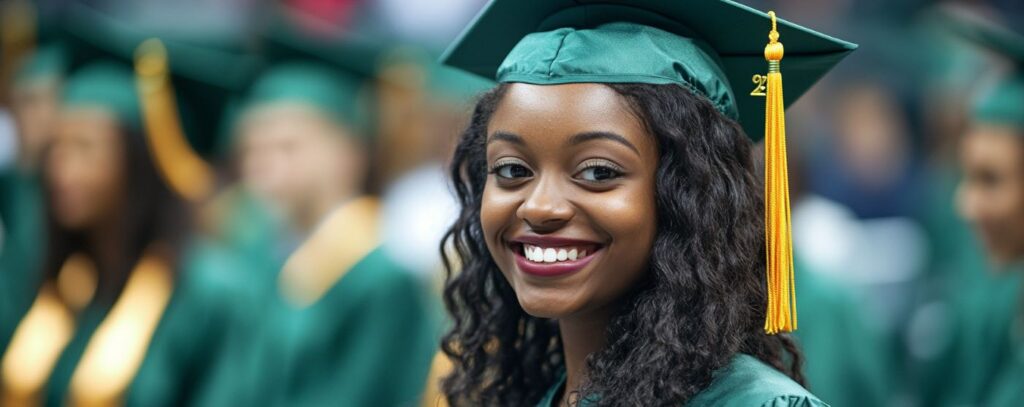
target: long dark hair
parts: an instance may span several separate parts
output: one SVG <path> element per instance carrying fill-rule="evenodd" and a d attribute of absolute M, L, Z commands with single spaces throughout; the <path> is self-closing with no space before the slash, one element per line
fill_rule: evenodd
<path fill-rule="evenodd" d="M 109 301 L 120 291 L 132 269 L 150 245 L 156 242 L 161 242 L 161 255 L 172 262 L 176 259 L 185 235 L 189 221 L 187 209 L 182 199 L 173 193 L 158 173 L 147 147 L 145 136 L 139 131 L 121 127 L 120 132 L 125 154 L 124 169 L 126 187 L 121 198 L 127 201 L 124 210 L 119 239 L 122 245 L 120 252 L 123 257 L 115 264 L 97 264 L 106 271 L 100 273 L 97 295 L 108 297 L 98 299 Z M 86 235 L 83 231 L 68 230 L 57 223 L 51 207 L 47 211 L 48 244 L 45 253 L 43 275 L 48 279 L 55 278 L 68 257 L 79 252 L 91 254 Z M 47 202 L 51 193 L 46 187 Z M 176 264 L 169 264 L 173 270 Z"/>
<path fill-rule="evenodd" d="M 708 101 L 676 85 L 614 84 L 607 85 L 624 97 L 658 143 L 660 153 L 655 190 L 659 223 L 646 275 L 629 294 L 607 328 L 608 346 L 587 358 L 588 375 L 580 394 L 601 396 L 595 401 L 601 405 L 680 405 L 711 384 L 713 372 L 725 366 L 736 353 L 750 354 L 803 384 L 801 369 L 802 355 L 789 335 L 767 335 L 762 331 L 766 304 L 763 193 L 751 156 L 751 144 L 738 124 L 719 113 Z M 502 85 L 481 97 L 454 153 L 450 171 L 462 211 L 441 245 L 448 273 L 444 301 L 455 322 L 442 341 L 442 350 L 454 361 L 454 369 L 442 384 L 451 405 L 533 405 L 555 382 L 564 366 L 557 321 L 527 315 L 489 253 L 480 222 L 481 199 L 487 175 L 485 151 L 487 125 L 508 85 Z M 444 247 L 453 247 L 456 258 L 446 255 Z"/>

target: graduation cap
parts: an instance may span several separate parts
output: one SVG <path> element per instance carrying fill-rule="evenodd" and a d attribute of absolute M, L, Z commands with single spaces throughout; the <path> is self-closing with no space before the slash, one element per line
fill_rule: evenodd
<path fill-rule="evenodd" d="M 199 154 L 212 150 L 226 103 L 233 93 L 240 91 L 252 78 L 261 61 L 241 40 L 218 38 L 203 43 L 171 36 L 159 36 L 141 27 L 113 18 L 87 6 L 73 2 L 68 8 L 62 25 L 71 54 L 70 65 L 73 70 L 103 59 L 109 71 L 117 64 L 133 73 L 131 80 L 136 90 L 136 107 L 141 113 L 140 122 L 158 170 L 172 189 L 184 198 L 195 201 L 203 199 L 213 192 L 215 173 Z"/>
<path fill-rule="evenodd" d="M 681 86 L 710 101 L 720 113 L 738 122 L 753 140 L 765 139 L 768 307 L 765 329 L 768 334 L 796 329 L 795 294 L 792 278 L 792 262 L 783 111 L 856 46 L 748 7 L 728 0 L 492 0 L 442 57 L 446 63 L 500 82 L 517 82 L 544 85 L 572 83 L 640 83 Z M 786 93 L 782 93 L 781 71 L 787 72 Z"/>
<path fill-rule="evenodd" d="M 263 52 L 268 62 L 265 68 L 251 84 L 241 105 L 236 107 L 228 119 L 229 134 L 239 115 L 258 107 L 278 103 L 297 103 L 306 105 L 324 113 L 338 124 L 353 131 L 358 137 L 367 138 L 372 134 L 372 82 L 376 76 L 377 62 L 384 46 L 365 38 L 358 38 L 350 33 L 329 33 L 305 31 L 295 24 L 282 20 L 277 20 L 263 37 Z"/>
<path fill-rule="evenodd" d="M 1018 129 L 1024 130 L 1024 34 L 1010 26 L 985 17 L 975 10 L 958 9 L 944 14 L 949 28 L 956 34 L 969 41 L 1002 57 L 1011 63 L 1011 69 L 979 94 L 972 103 L 971 114 L 973 120 L 983 123 L 1008 126 Z"/>
<path fill-rule="evenodd" d="M 62 43 L 56 41 L 54 42 L 41 45 L 36 47 L 20 64 L 15 75 L 15 84 L 30 83 L 63 78 L 67 74 L 68 64 L 67 50 Z"/>

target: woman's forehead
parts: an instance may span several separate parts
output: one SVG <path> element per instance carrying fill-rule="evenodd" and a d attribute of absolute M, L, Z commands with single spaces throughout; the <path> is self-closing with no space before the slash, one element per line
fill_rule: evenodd
<path fill-rule="evenodd" d="M 510 85 L 498 105 L 489 123 L 488 130 L 489 137 L 497 132 L 516 134 L 528 141 L 543 141 L 556 142 L 582 133 L 603 132 L 619 134 L 634 144 L 651 143 L 641 120 L 631 109 L 627 100 L 613 89 L 605 85 L 588 83 L 555 85 L 536 85 L 517 83 Z"/>

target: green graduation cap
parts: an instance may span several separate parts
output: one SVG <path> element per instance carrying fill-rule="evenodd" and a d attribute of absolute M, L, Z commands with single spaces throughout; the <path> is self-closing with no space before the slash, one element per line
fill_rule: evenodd
<path fill-rule="evenodd" d="M 278 18 L 262 38 L 264 54 L 268 62 L 266 67 L 251 84 L 243 101 L 235 106 L 225 121 L 229 139 L 241 115 L 254 108 L 279 103 L 300 103 L 311 107 L 323 113 L 340 125 L 349 129 L 358 137 L 369 138 L 372 133 L 372 83 L 376 74 L 376 66 L 382 47 L 368 39 L 359 37 L 351 33 L 327 33 L 307 31 L 283 18 Z"/>
<path fill-rule="evenodd" d="M 73 74 L 69 76 L 64 86 L 61 103 L 65 109 L 84 108 L 102 108 L 113 114 L 121 125 L 128 129 L 138 131 L 142 130 L 142 119 L 138 97 L 135 86 L 135 77 L 129 66 L 114 60 L 100 60 L 89 64 L 76 70 Z"/>
<path fill-rule="evenodd" d="M 56 42 L 41 45 L 34 50 L 20 65 L 15 76 L 15 83 L 31 83 L 36 81 L 57 80 L 61 79 L 66 75 L 68 62 L 67 51 L 62 43 Z"/>
<path fill-rule="evenodd" d="M 549 84 L 578 82 L 679 84 L 709 98 L 721 112 L 741 123 L 748 136 L 756 140 L 761 138 L 764 126 L 764 99 L 748 96 L 755 87 L 752 78 L 767 72 L 764 51 L 768 30 L 773 25 L 767 14 L 728 0 L 495 0 L 489 3 L 443 57 L 444 63 L 502 82 Z M 778 32 L 786 50 L 782 70 L 786 75 L 785 105 L 793 102 L 857 46 L 778 18 Z"/>
<path fill-rule="evenodd" d="M 1014 128 L 1024 130 L 1024 35 L 1005 24 L 991 20 L 972 10 L 958 9 L 944 14 L 946 25 L 956 34 L 1008 60 L 1012 66 L 1010 72 L 998 78 L 978 95 L 972 104 L 971 116 L 976 121 L 983 123 L 1010 126 Z"/>
<path fill-rule="evenodd" d="M 793 282 L 788 187 L 783 110 L 857 46 L 776 18 L 773 12 L 764 13 L 728 0 L 492 0 L 442 57 L 445 63 L 500 82 L 551 85 L 571 83 L 639 83 L 681 86 L 710 101 L 724 115 L 738 122 L 753 140 L 765 139 L 765 179 L 768 302 L 765 329 L 769 333 L 792 331 L 796 328 L 795 293 Z M 782 71 L 787 77 L 786 93 L 782 93 Z"/>

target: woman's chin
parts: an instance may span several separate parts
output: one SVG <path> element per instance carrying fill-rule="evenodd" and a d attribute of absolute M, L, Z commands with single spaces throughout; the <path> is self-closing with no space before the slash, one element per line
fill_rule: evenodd
<path fill-rule="evenodd" d="M 526 313 L 534 317 L 540 318 L 559 319 L 577 312 L 580 308 L 579 303 L 575 298 L 570 298 L 563 293 L 553 292 L 536 292 L 539 291 L 550 291 L 548 290 L 530 290 L 530 292 L 517 293 L 517 298 L 520 305 Z"/>

